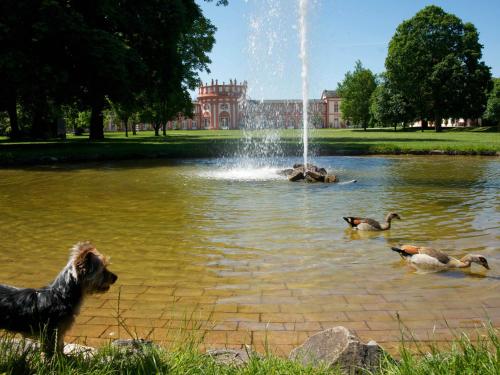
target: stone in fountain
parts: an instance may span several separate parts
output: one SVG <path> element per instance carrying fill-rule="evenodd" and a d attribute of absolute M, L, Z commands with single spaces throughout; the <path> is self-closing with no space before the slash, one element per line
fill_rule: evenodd
<path fill-rule="evenodd" d="M 319 168 L 316 166 L 311 164 L 307 164 L 307 168 L 304 168 L 304 164 L 296 164 L 290 169 L 286 169 L 282 171 L 282 174 L 286 175 L 289 181 L 295 182 L 296 181 L 304 180 L 307 182 L 320 182 L 329 183 L 338 182 L 337 178 L 334 174 L 330 174 L 323 168 Z"/>

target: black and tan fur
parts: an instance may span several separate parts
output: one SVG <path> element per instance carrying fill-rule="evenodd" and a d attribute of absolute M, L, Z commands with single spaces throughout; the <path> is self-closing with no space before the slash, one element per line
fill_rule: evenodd
<path fill-rule="evenodd" d="M 38 289 L 28 288 L 20 288 L 0 284 L 0 328 L 28 336 L 35 336 L 43 338 L 44 351 L 49 354 L 58 351 L 62 351 L 64 344 L 64 335 L 71 327 L 86 295 L 106 292 L 117 279 L 117 275 L 107 270 L 108 260 L 89 242 L 79 242 L 72 247 L 69 262 L 50 285 Z"/>

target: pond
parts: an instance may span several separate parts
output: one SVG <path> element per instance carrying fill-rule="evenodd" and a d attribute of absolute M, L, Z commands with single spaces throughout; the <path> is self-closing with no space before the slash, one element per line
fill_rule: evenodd
<path fill-rule="evenodd" d="M 69 247 L 81 240 L 91 240 L 101 252 L 111 257 L 111 269 L 119 275 L 118 283 L 107 294 L 89 297 L 67 339 L 97 346 L 117 337 L 140 336 L 167 343 L 179 341 L 179 332 L 203 333 L 205 346 L 236 347 L 249 343 L 261 350 L 266 342 L 282 354 L 319 330 L 341 324 L 353 329 L 364 339 L 374 339 L 390 349 L 396 347 L 401 335 L 401 321 L 418 339 L 442 341 L 450 339 L 454 328 L 469 332 L 489 319 L 500 327 L 500 217 L 499 213 L 500 163 L 498 158 L 422 156 L 385 157 L 318 157 L 312 161 L 338 175 L 341 181 L 359 180 L 349 184 L 313 184 L 288 182 L 271 167 L 252 170 L 231 168 L 239 162 L 233 159 L 130 161 L 0 170 L 0 233 L 0 282 L 18 286 L 40 287 L 50 282 L 67 262 Z M 490 272 L 474 264 L 471 270 L 421 275 L 414 272 L 389 247 L 406 243 L 436 247 L 458 257 L 470 252 L 483 254 L 490 262 Z M 388 232 L 359 233 L 349 229 L 342 216 L 364 216 L 382 219 L 391 210 L 403 217 Z M 287 159 L 281 167 L 288 167 L 300 159 Z"/>

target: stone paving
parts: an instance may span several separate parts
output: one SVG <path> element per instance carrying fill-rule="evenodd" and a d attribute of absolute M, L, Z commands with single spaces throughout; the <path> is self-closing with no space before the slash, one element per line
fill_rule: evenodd
<path fill-rule="evenodd" d="M 484 333 L 484 326 L 489 320 L 495 328 L 500 327 L 500 293 L 496 292 L 478 294 L 473 290 L 439 289 L 422 292 L 411 290 L 376 290 L 356 288 L 337 294 L 328 289 L 305 290 L 289 284 L 275 283 L 260 287 L 258 291 L 236 289 L 198 288 L 187 286 L 127 285 L 103 295 L 87 298 L 75 325 L 66 337 L 66 341 L 99 346 L 117 338 L 146 337 L 167 346 L 192 338 L 201 340 L 203 348 L 240 348 L 245 345 L 250 345 L 260 352 L 268 349 L 279 355 L 286 355 L 295 347 L 317 332 L 335 326 L 342 325 L 355 331 L 363 341 L 374 340 L 391 353 L 396 353 L 404 331 L 406 339 L 442 343 L 448 342 L 462 332 L 475 336 Z"/>

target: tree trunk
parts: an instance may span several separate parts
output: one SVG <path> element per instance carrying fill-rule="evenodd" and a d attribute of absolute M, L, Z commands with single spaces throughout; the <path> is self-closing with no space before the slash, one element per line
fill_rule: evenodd
<path fill-rule="evenodd" d="M 123 121 L 124 121 L 125 131 L 125 136 L 128 137 L 128 117 L 129 116 L 125 117 Z"/>
<path fill-rule="evenodd" d="M 56 136 L 56 125 L 55 120 L 51 118 L 49 114 L 46 111 L 46 105 L 42 105 L 39 103 L 35 104 L 33 111 L 32 126 L 31 134 L 34 138 L 43 139 L 52 138 Z"/>
<path fill-rule="evenodd" d="M 425 118 L 425 120 L 421 120 L 421 130 L 423 133 L 423 131 L 428 129 L 428 122 Z"/>
<path fill-rule="evenodd" d="M 152 124 L 155 132 L 155 136 L 159 136 L 159 132 L 160 124 L 158 123 L 154 123 Z"/>
<path fill-rule="evenodd" d="M 136 135 L 136 125 L 134 121 L 133 122 L 131 128 L 132 126 L 132 134 L 135 135 Z"/>
<path fill-rule="evenodd" d="M 11 130 L 10 134 L 10 138 L 13 139 L 19 139 L 21 135 L 20 132 L 18 122 L 17 109 L 17 105 L 15 97 L 11 100 L 9 100 L 7 111 L 9 116 Z"/>
<path fill-rule="evenodd" d="M 395 121 L 394 126 L 394 130 L 396 133 L 397 129 L 397 124 Z"/>
<path fill-rule="evenodd" d="M 104 100 L 102 96 L 94 98 L 94 99 L 91 105 L 90 133 L 89 138 L 91 140 L 99 140 L 104 139 L 103 110 L 104 106 Z"/>
<path fill-rule="evenodd" d="M 441 123 L 442 125 L 442 119 L 440 118 L 436 119 L 435 118 L 434 124 L 435 128 L 435 132 L 441 132 L 442 130 Z"/>
<path fill-rule="evenodd" d="M 163 136 L 164 136 L 168 135 L 166 133 L 166 124 L 165 122 L 162 124 L 162 128 Z"/>

